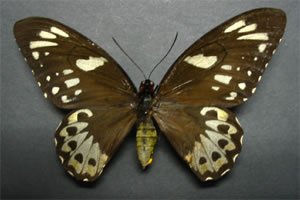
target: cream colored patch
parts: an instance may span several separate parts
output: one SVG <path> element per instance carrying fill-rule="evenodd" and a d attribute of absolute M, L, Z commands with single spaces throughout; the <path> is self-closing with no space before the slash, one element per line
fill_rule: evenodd
<path fill-rule="evenodd" d="M 224 121 L 214 120 L 208 120 L 204 122 L 206 123 L 205 124 L 213 130 L 217 132 L 219 131 L 218 128 L 219 125 L 227 125 L 229 127 L 228 132 L 228 134 L 236 134 L 237 132 L 237 131 L 236 127 L 231 124 Z"/>
<path fill-rule="evenodd" d="M 217 91 L 221 88 L 217 86 L 216 86 L 212 86 L 211 88 L 216 91 Z"/>
<path fill-rule="evenodd" d="M 52 90 L 52 94 L 55 95 L 59 92 L 60 88 L 58 87 L 53 87 Z"/>
<path fill-rule="evenodd" d="M 228 33 L 240 28 L 246 25 L 245 20 L 241 20 L 237 22 L 236 22 L 227 28 L 225 29 L 224 33 Z"/>
<path fill-rule="evenodd" d="M 49 32 L 45 31 L 40 31 L 39 34 L 40 37 L 44 39 L 55 39 L 56 37 L 57 36 Z"/>
<path fill-rule="evenodd" d="M 243 82 L 244 83 L 239 83 L 238 86 L 241 90 L 244 90 L 246 88 L 246 84 Z"/>
<path fill-rule="evenodd" d="M 80 83 L 80 79 L 78 78 L 74 78 L 72 79 L 71 79 L 64 81 L 68 89 L 69 88 L 73 87 L 79 84 Z"/>
<path fill-rule="evenodd" d="M 230 65 L 223 65 L 222 64 L 221 69 L 227 70 L 229 70 L 227 71 L 232 70 L 232 66 Z"/>
<path fill-rule="evenodd" d="M 225 97 L 226 100 L 233 100 L 237 97 L 237 93 L 235 92 L 230 92 L 230 96 L 229 97 Z"/>
<path fill-rule="evenodd" d="M 225 155 L 226 153 L 226 151 L 231 151 L 235 149 L 236 147 L 234 143 L 226 136 L 222 133 L 209 130 L 205 130 L 205 132 L 209 137 L 213 143 L 218 144 L 218 141 L 221 140 L 225 140 L 229 143 L 227 145 L 223 147 L 224 148 L 219 147 Z"/>
<path fill-rule="evenodd" d="M 108 158 L 107 154 L 106 154 L 102 152 L 102 154 L 101 154 L 99 159 L 97 172 L 101 174 L 103 169 L 105 166 L 107 162 Z"/>
<path fill-rule="evenodd" d="M 251 24 L 244 27 L 239 30 L 238 33 L 250 32 L 256 30 L 257 26 L 257 24 L 253 23 L 255 24 Z"/>
<path fill-rule="evenodd" d="M 40 48 L 54 46 L 58 46 L 58 43 L 46 41 L 31 41 L 29 45 L 30 49 Z"/>
<path fill-rule="evenodd" d="M 39 52 L 35 51 L 34 52 L 33 50 L 32 55 L 35 60 L 38 60 L 39 58 Z"/>
<path fill-rule="evenodd" d="M 76 95 L 74 96 L 77 96 L 82 93 L 82 90 L 80 89 L 78 90 L 76 90 L 74 94 Z"/>
<path fill-rule="evenodd" d="M 191 154 L 191 162 L 189 162 L 189 166 L 196 171 L 199 171 L 201 175 L 208 171 L 213 172 L 214 170 L 212 166 L 209 161 L 210 159 L 207 155 L 203 146 L 200 142 L 195 141 L 194 146 L 193 152 Z M 206 160 L 206 162 L 202 164 L 199 163 L 200 158 L 205 158 Z"/>
<path fill-rule="evenodd" d="M 76 135 L 80 135 L 78 134 L 81 133 L 83 129 L 85 129 L 88 125 L 88 123 L 86 122 L 75 122 L 77 123 L 73 123 L 66 126 L 60 131 L 59 135 L 62 137 L 64 137 L 64 141 L 66 141 L 71 138 L 75 136 L 69 136 L 69 134 L 67 130 L 70 127 L 75 127 L 76 129 Z M 89 132 L 84 132 L 81 134 L 86 134 Z"/>
<path fill-rule="evenodd" d="M 263 43 L 259 45 L 258 48 L 259 52 L 262 53 L 264 52 L 267 46 L 267 44 L 265 43 Z"/>
<path fill-rule="evenodd" d="M 243 100 L 244 102 L 248 100 L 248 98 L 243 98 Z"/>
<path fill-rule="evenodd" d="M 89 59 L 80 59 L 76 60 L 76 66 L 82 70 L 85 71 L 90 71 L 94 70 L 99 67 L 104 65 L 105 62 L 109 62 L 103 57 L 95 57 L 89 56 Z"/>
<path fill-rule="evenodd" d="M 190 56 L 187 57 L 183 60 L 186 62 L 189 64 L 190 64 L 199 68 L 206 69 L 207 69 L 213 66 L 217 61 L 217 56 L 205 56 L 202 54 L 198 54 L 200 55 Z"/>
<path fill-rule="evenodd" d="M 93 141 L 93 136 L 91 136 L 83 142 L 74 152 L 70 158 L 68 164 L 69 166 L 73 166 L 77 174 L 79 174 L 83 169 L 84 164 L 88 155 L 90 149 Z M 82 163 L 78 162 L 75 158 L 75 157 L 77 154 L 81 154 L 83 158 L 83 159 Z"/>
<path fill-rule="evenodd" d="M 200 114 L 203 116 L 205 116 L 208 111 L 212 111 L 212 110 L 216 112 L 217 112 L 217 119 L 223 121 L 227 121 L 228 117 L 229 117 L 228 113 L 227 113 L 223 110 L 219 108 L 215 107 L 205 107 L 201 109 Z"/>
<path fill-rule="evenodd" d="M 210 162 L 212 165 L 212 166 L 216 172 L 224 165 L 228 163 L 227 159 L 224 153 L 220 150 L 216 144 L 215 144 L 210 140 L 202 134 L 200 134 L 200 136 L 201 142 L 209 158 Z M 217 152 L 221 157 L 218 160 L 214 161 L 212 160 L 212 156 L 213 152 Z"/>
<path fill-rule="evenodd" d="M 215 80 L 224 84 L 228 84 L 227 85 L 229 84 L 231 79 L 232 79 L 232 77 L 227 75 L 222 75 L 218 74 L 214 76 L 214 78 Z"/>
<path fill-rule="evenodd" d="M 76 133 L 76 135 L 74 136 L 68 137 L 67 142 L 64 143 L 61 148 L 62 151 L 67 153 L 72 151 L 73 150 L 69 147 L 68 143 L 72 141 L 76 142 L 76 147 L 79 147 L 83 141 L 84 141 L 87 136 L 88 132 L 85 132 L 81 133 Z M 70 127 L 75 127 L 73 126 L 67 126 Z M 75 126 L 77 129 L 76 123 Z"/>
<path fill-rule="evenodd" d="M 99 158 L 101 153 L 99 145 L 99 143 L 97 142 L 93 144 L 89 151 L 89 153 L 87 157 L 86 161 L 83 167 L 82 174 L 87 174 L 92 177 L 96 175 L 98 167 Z M 88 162 L 90 159 L 94 159 L 96 163 L 95 166 L 89 164 Z"/>
<path fill-rule="evenodd" d="M 78 110 L 72 113 L 68 118 L 68 124 L 70 124 L 78 121 L 78 116 L 81 112 L 82 113 L 86 114 L 89 118 L 93 116 L 93 114 L 91 110 L 89 109 L 82 109 Z"/>
<path fill-rule="evenodd" d="M 62 30 L 56 27 L 51 27 L 50 30 L 51 32 L 61 36 L 64 37 L 69 37 L 69 34 Z"/>
<path fill-rule="evenodd" d="M 74 72 L 72 69 L 65 69 L 64 71 L 63 69 L 63 74 L 66 75 L 70 74 Z"/>
<path fill-rule="evenodd" d="M 249 34 L 238 37 L 237 40 L 269 40 L 269 37 L 267 33 L 252 33 L 254 34 Z"/>
<path fill-rule="evenodd" d="M 189 153 L 183 158 L 189 163 L 192 161 L 192 155 L 193 154 Z"/>

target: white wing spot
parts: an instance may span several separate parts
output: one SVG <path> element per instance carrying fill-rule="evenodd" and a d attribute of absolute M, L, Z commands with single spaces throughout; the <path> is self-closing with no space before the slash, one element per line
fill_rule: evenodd
<path fill-rule="evenodd" d="M 207 177 L 205 180 L 205 181 L 212 180 L 214 179 L 211 177 Z"/>
<path fill-rule="evenodd" d="M 258 57 L 254 57 L 254 61 L 257 61 L 258 59 Z"/>
<path fill-rule="evenodd" d="M 245 20 L 241 20 L 233 24 L 232 25 L 225 29 L 224 33 L 232 32 L 233 31 L 242 27 L 246 25 Z"/>
<path fill-rule="evenodd" d="M 272 53 L 274 55 L 276 51 L 276 49 L 274 49 Z"/>
<path fill-rule="evenodd" d="M 237 97 L 237 93 L 235 92 L 230 92 L 230 96 L 225 98 L 227 100 L 233 100 Z"/>
<path fill-rule="evenodd" d="M 249 34 L 238 37 L 237 40 L 268 40 L 269 38 L 267 33 L 252 33 L 254 34 Z"/>
<path fill-rule="evenodd" d="M 252 92 L 252 95 L 256 90 L 256 88 L 253 88 L 251 92 Z"/>
<path fill-rule="evenodd" d="M 189 64 L 194 65 L 192 66 L 198 67 L 204 69 L 205 69 L 209 68 L 217 62 L 217 56 L 205 56 L 202 54 L 198 54 L 200 55 L 190 56 L 187 57 L 183 60 Z"/>
<path fill-rule="evenodd" d="M 238 154 L 236 154 L 233 158 L 233 162 L 235 162 L 237 157 L 238 157 Z"/>
<path fill-rule="evenodd" d="M 263 76 L 259 76 L 258 81 L 260 81 L 262 77 Z"/>
<path fill-rule="evenodd" d="M 232 70 L 232 66 L 230 65 L 223 65 L 222 64 L 221 69 L 228 70 Z"/>
<path fill-rule="evenodd" d="M 71 79 L 64 81 L 67 87 L 68 88 L 78 85 L 80 83 L 80 79 L 78 78 L 74 78 L 72 79 Z"/>
<path fill-rule="evenodd" d="M 224 176 L 224 175 L 231 170 L 227 169 L 220 175 L 223 176 Z"/>
<path fill-rule="evenodd" d="M 65 69 L 64 71 L 63 69 L 63 74 L 66 75 L 73 73 L 73 70 L 71 69 Z"/>
<path fill-rule="evenodd" d="M 243 144 L 243 134 L 240 139 L 240 143 Z"/>
<path fill-rule="evenodd" d="M 64 37 L 69 37 L 69 35 L 67 33 L 60 29 L 56 27 L 51 27 L 50 30 L 51 32 L 61 36 Z"/>
<path fill-rule="evenodd" d="M 216 91 L 217 91 L 221 88 L 217 86 L 216 86 L 212 86 L 212 89 Z"/>
<path fill-rule="evenodd" d="M 248 70 L 247 72 L 248 76 L 251 76 L 252 75 L 252 71 Z"/>
<path fill-rule="evenodd" d="M 31 41 L 29 45 L 30 49 L 32 49 L 46 47 L 54 46 L 58 46 L 58 43 L 46 41 Z"/>
<path fill-rule="evenodd" d="M 252 24 L 248 25 L 239 30 L 238 33 L 250 32 L 256 30 L 257 26 L 257 24 Z"/>
<path fill-rule="evenodd" d="M 236 70 L 239 71 L 240 71 L 240 67 L 237 67 Z"/>
<path fill-rule="evenodd" d="M 54 74 L 57 76 L 59 76 L 59 73 L 57 72 Z"/>
<path fill-rule="evenodd" d="M 47 93 L 44 93 L 44 97 L 47 98 L 48 97 Z"/>
<path fill-rule="evenodd" d="M 246 86 L 246 84 L 244 83 L 239 83 L 238 86 L 241 90 L 244 90 Z"/>
<path fill-rule="evenodd" d="M 77 96 L 82 93 L 82 90 L 80 89 L 78 90 L 76 90 L 74 94 Z"/>
<path fill-rule="evenodd" d="M 45 31 L 40 31 L 39 34 L 40 37 L 44 39 L 55 39 L 56 37 L 57 36 L 49 32 Z"/>
<path fill-rule="evenodd" d="M 43 66 L 43 64 L 40 64 L 41 69 Z"/>
<path fill-rule="evenodd" d="M 246 57 L 242 56 L 242 60 L 246 59 L 244 58 Z"/>
<path fill-rule="evenodd" d="M 218 74 L 214 76 L 214 79 L 219 82 L 226 84 L 230 84 L 229 83 L 232 78 L 231 76 L 225 75 L 220 75 Z"/>
<path fill-rule="evenodd" d="M 39 83 L 38 81 L 37 83 L 40 88 L 41 84 L 40 81 Z"/>
<path fill-rule="evenodd" d="M 94 70 L 99 67 L 104 65 L 105 62 L 109 62 L 103 57 L 95 57 L 89 56 L 89 58 L 87 59 L 78 59 L 76 62 L 77 68 L 78 66 L 81 70 L 86 71 L 90 71 Z"/>
<path fill-rule="evenodd" d="M 34 70 L 31 70 L 32 74 L 35 75 L 35 74 Z"/>
<path fill-rule="evenodd" d="M 265 68 L 267 68 L 268 64 L 267 62 L 265 65 Z"/>
<path fill-rule="evenodd" d="M 68 99 L 68 96 L 67 95 L 63 95 L 62 97 L 61 95 L 61 99 L 63 103 L 68 103 L 72 101 L 74 99 Z"/>
<path fill-rule="evenodd" d="M 262 53 L 264 52 L 267 46 L 267 44 L 265 43 L 263 43 L 259 45 L 258 48 L 259 52 Z"/>
<path fill-rule="evenodd" d="M 47 56 L 51 53 L 48 52 L 45 52 L 44 55 Z"/>
<path fill-rule="evenodd" d="M 52 90 L 52 94 L 54 95 L 58 93 L 60 89 L 59 87 L 53 87 Z"/>
<path fill-rule="evenodd" d="M 50 81 L 51 79 L 52 78 L 48 75 L 46 78 L 47 81 Z"/>
<path fill-rule="evenodd" d="M 39 58 L 39 52 L 35 51 L 34 52 L 33 50 L 32 55 L 35 60 L 38 60 Z"/>

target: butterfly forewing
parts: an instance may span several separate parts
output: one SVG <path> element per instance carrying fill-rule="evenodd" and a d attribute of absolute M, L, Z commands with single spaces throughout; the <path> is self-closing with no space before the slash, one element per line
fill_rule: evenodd
<path fill-rule="evenodd" d="M 241 150 L 243 132 L 234 114 L 228 110 L 215 107 L 190 106 L 177 104 L 161 104 L 159 108 L 154 113 L 154 117 L 159 126 L 179 155 L 185 160 L 196 175 L 203 181 L 218 179 L 231 169 L 237 157 Z"/>
<path fill-rule="evenodd" d="M 56 149 L 60 160 L 66 171 L 77 179 L 84 181 L 94 181 L 101 173 L 103 169 L 134 124 L 136 120 L 136 115 L 130 106 L 121 108 L 119 107 L 106 106 L 104 107 L 95 107 L 76 110 L 67 115 L 57 129 L 55 136 Z"/>
<path fill-rule="evenodd" d="M 284 12 L 277 9 L 263 8 L 249 11 L 227 21 L 214 29 L 201 38 L 185 51 L 173 65 L 163 79 L 161 83 L 158 95 L 162 101 L 167 101 L 184 103 L 192 105 L 215 105 L 225 107 L 229 107 L 238 105 L 245 101 L 255 92 L 257 83 L 260 81 L 262 74 L 265 70 L 281 39 L 283 34 L 286 22 L 286 18 Z"/>
<path fill-rule="evenodd" d="M 112 58 L 102 49 L 88 39 L 72 29 L 56 21 L 49 19 L 37 17 L 22 20 L 16 23 L 14 27 L 14 32 L 16 39 L 21 51 L 32 70 L 38 84 L 44 92 L 44 96 L 49 99 L 56 105 L 61 108 L 77 108 L 89 105 L 92 106 L 102 104 L 116 104 L 129 103 L 135 101 L 136 95 L 136 89 L 126 74 Z"/>

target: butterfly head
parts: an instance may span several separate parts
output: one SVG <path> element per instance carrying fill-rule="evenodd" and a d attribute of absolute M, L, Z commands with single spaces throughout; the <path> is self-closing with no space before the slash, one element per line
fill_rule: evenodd
<path fill-rule="evenodd" d="M 148 79 L 145 79 L 147 80 L 142 81 L 139 88 L 139 92 L 140 94 L 145 93 L 151 94 L 153 97 L 154 91 L 154 82 Z"/>

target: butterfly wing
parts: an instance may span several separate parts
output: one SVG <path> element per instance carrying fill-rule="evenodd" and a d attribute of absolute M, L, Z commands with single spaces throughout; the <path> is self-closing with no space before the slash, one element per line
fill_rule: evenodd
<path fill-rule="evenodd" d="M 187 163 L 193 171 L 202 181 L 215 180 L 219 178 L 229 171 L 233 166 L 234 162 L 241 150 L 243 132 L 234 114 L 228 110 L 216 107 L 194 106 L 175 104 L 170 105 L 162 102 L 159 109 L 155 110 L 154 115 L 153 115 L 159 126 L 177 152 Z"/>
<path fill-rule="evenodd" d="M 97 45 L 76 31 L 56 21 L 50 19 L 37 17 L 31 17 L 17 22 L 14 27 L 14 32 L 16 40 L 25 59 L 31 68 L 37 82 L 43 92 L 45 97 L 51 100 L 57 107 L 71 109 L 102 104 L 120 104 L 135 101 L 136 95 L 136 90 L 133 84 L 126 74 L 112 57 Z"/>
<path fill-rule="evenodd" d="M 242 140 L 242 130 L 233 113 L 223 108 L 239 105 L 248 99 L 254 92 L 257 84 L 260 80 L 262 75 L 283 34 L 286 22 L 285 12 L 277 9 L 264 8 L 246 12 L 227 21 L 206 34 L 185 51 L 172 66 L 164 77 L 158 90 L 156 99 L 158 103 L 154 109 L 153 115 L 160 128 L 181 157 L 185 160 L 202 181 L 219 178 L 231 169 L 238 154 L 241 150 Z"/>
<path fill-rule="evenodd" d="M 246 12 L 231 19 L 225 22 L 206 34 L 185 51 L 172 66 L 163 79 L 158 92 L 158 97 L 161 101 L 182 103 L 192 105 L 215 105 L 223 107 L 230 107 L 238 105 L 247 100 L 256 91 L 256 86 L 265 70 L 281 39 L 285 28 L 286 20 L 285 14 L 282 10 L 267 8 L 263 8 Z"/>
<path fill-rule="evenodd" d="M 38 84 L 44 93 L 44 96 L 53 102 L 56 106 L 66 109 L 76 109 L 64 118 L 56 133 L 55 137 L 57 153 L 66 171 L 77 179 L 84 181 L 94 181 L 101 173 L 104 167 L 130 130 L 136 120 L 136 111 L 135 107 L 137 99 L 136 90 L 130 79 L 117 63 L 102 49 L 96 45 L 91 41 L 74 30 L 60 23 L 50 19 L 35 17 L 22 20 L 14 25 L 14 32 L 16 39 L 21 51 L 32 70 Z"/>
<path fill-rule="evenodd" d="M 56 149 L 59 157 L 64 168 L 67 172 L 78 180 L 85 181 L 93 181 L 101 174 L 103 169 L 134 124 L 136 120 L 136 115 L 130 106 L 126 107 L 110 106 L 104 106 L 102 107 L 90 107 L 76 110 L 67 115 L 57 129 L 55 136 Z"/>

